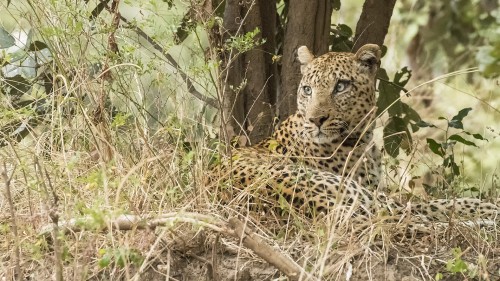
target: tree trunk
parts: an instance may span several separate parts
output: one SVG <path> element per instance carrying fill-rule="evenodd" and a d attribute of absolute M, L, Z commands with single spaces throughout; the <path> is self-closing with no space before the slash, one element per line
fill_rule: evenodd
<path fill-rule="evenodd" d="M 260 45 L 243 54 L 244 63 L 247 82 L 243 90 L 244 96 L 244 106 L 246 114 L 244 122 L 246 132 L 251 143 L 258 142 L 271 134 L 274 115 L 274 100 L 272 100 L 274 94 L 270 88 L 268 81 L 276 76 L 269 72 L 270 68 L 267 64 L 266 56 L 266 45 Z M 244 24 L 245 33 L 251 32 L 258 28 L 262 30 L 255 38 L 257 42 L 262 42 L 263 37 L 267 41 L 269 38 L 264 37 L 264 33 L 271 35 L 274 30 L 274 26 L 264 25 L 265 19 L 262 14 L 262 9 L 261 5 L 267 5 L 263 2 L 273 2 L 266 0 L 261 0 L 257 1 L 252 1 L 250 5 L 245 7 L 245 12 L 248 13 L 246 22 Z M 264 29 L 273 28 L 270 30 L 264 30 Z M 274 7 L 277 3 L 272 3 Z M 270 54 L 274 53 L 273 49 Z M 271 19 L 275 19 L 274 15 Z"/>
<path fill-rule="evenodd" d="M 332 5 L 330 0 L 305 1 L 301 0 L 290 0 L 288 4 L 289 8 L 287 16 L 288 20 L 285 31 L 283 49 L 281 78 L 282 84 L 282 89 L 278 97 L 278 113 L 281 120 L 283 120 L 296 111 L 296 91 L 301 78 L 300 69 L 300 65 L 296 58 L 296 51 L 299 46 L 306 45 L 316 55 L 322 55 L 328 51 L 330 26 L 331 22 Z"/>
<path fill-rule="evenodd" d="M 241 84 L 243 80 L 243 68 L 241 58 L 234 58 L 236 50 L 229 50 L 222 54 L 222 60 L 220 82 L 222 91 L 221 102 L 221 134 L 226 143 L 230 143 L 231 139 L 241 131 L 238 125 L 238 119 L 240 123 L 244 118 L 245 111 L 242 97 L 237 89 Z M 241 17 L 241 7 L 238 0 L 226 0 L 223 22 L 224 33 L 222 34 L 223 42 L 227 40 L 232 36 L 240 35 L 239 25 L 236 20 Z"/>
<path fill-rule="evenodd" d="M 369 43 L 378 44 L 376 45 L 382 46 L 388 31 L 389 26 L 396 0 L 365 0 L 361 14 L 357 24 L 353 52 L 355 52 L 362 46 Z"/>
<path fill-rule="evenodd" d="M 254 38 L 256 42 L 261 42 L 263 38 L 267 41 L 264 44 L 242 54 L 238 54 L 238 50 L 232 50 L 224 59 L 223 72 L 221 84 L 225 85 L 223 107 L 223 114 L 226 119 L 223 123 L 226 134 L 226 141 L 237 135 L 246 135 L 251 144 L 257 142 L 270 135 L 272 129 L 277 83 L 277 72 L 276 67 L 271 61 L 276 49 L 275 35 L 276 19 L 276 1 L 260 0 L 240 3 L 235 0 L 227 0 L 224 16 L 224 26 L 226 30 L 225 39 L 253 31 L 258 27 L 261 32 Z M 246 144 L 245 138 L 240 138 L 240 144 Z M 240 23 L 235 19 L 244 19 Z"/>

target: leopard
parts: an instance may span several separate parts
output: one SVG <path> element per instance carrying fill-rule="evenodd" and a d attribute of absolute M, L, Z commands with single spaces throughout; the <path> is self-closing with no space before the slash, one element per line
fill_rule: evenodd
<path fill-rule="evenodd" d="M 377 74 L 381 61 L 382 50 L 377 44 L 365 44 L 354 53 L 346 52 L 329 52 L 317 57 L 305 46 L 299 47 L 296 52 L 302 77 L 297 90 L 297 108 L 294 114 L 284 120 L 270 137 L 252 146 L 234 149 L 227 158 L 221 159 L 211 173 L 216 180 L 216 186 L 221 186 L 220 196 L 226 205 L 231 203 L 256 207 L 263 206 L 278 206 L 282 209 L 289 208 L 313 217 L 319 214 L 327 214 L 332 211 L 346 209 L 353 210 L 352 220 L 366 222 L 381 213 L 397 218 L 409 213 L 422 218 L 426 221 L 438 221 L 447 222 L 452 217 L 485 220 L 491 220 L 496 224 L 499 220 L 500 209 L 497 204 L 474 198 L 438 199 L 409 205 L 389 196 L 381 186 L 382 155 L 374 141 L 375 117 L 377 109 L 376 86 Z"/>

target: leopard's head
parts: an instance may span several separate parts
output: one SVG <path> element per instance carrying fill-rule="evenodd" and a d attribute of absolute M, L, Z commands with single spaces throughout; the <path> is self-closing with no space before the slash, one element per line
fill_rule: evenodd
<path fill-rule="evenodd" d="M 364 130 L 363 121 L 370 119 L 370 114 L 376 105 L 375 88 L 376 73 L 380 62 L 381 52 L 379 46 L 372 44 L 363 45 L 356 53 L 331 52 L 315 58 L 305 45 L 298 49 L 298 59 L 301 64 L 302 77 L 297 94 L 299 115 L 303 117 L 304 133 L 312 142 L 321 144 L 340 141 L 349 135 L 356 135 Z"/>

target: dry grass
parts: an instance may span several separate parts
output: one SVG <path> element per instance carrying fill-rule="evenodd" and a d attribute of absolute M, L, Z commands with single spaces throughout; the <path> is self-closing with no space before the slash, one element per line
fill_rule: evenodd
<path fill-rule="evenodd" d="M 196 155 L 189 164 L 183 164 L 190 153 L 179 143 L 157 141 L 163 137 L 159 134 L 143 141 L 142 146 L 150 148 L 131 153 L 134 142 L 112 146 L 112 160 L 105 162 L 93 156 L 100 151 L 75 150 L 76 139 L 84 138 L 75 131 L 87 136 L 86 129 L 77 130 L 69 125 L 64 131 L 71 132 L 72 145 L 58 146 L 43 145 L 45 154 L 38 153 L 32 145 L 13 145 L 2 150 L 2 159 L 6 164 L 8 177 L 12 176 L 9 187 L 13 205 L 12 215 L 5 214 L 1 219 L 2 229 L 2 276 L 9 280 L 13 278 L 18 262 L 22 277 L 34 280 L 53 279 L 59 264 L 62 277 L 67 280 L 212 280 L 272 280 L 284 275 L 242 244 L 240 240 L 206 225 L 212 221 L 224 224 L 228 213 L 238 213 L 252 231 L 282 255 L 290 257 L 319 280 L 428 280 L 433 280 L 437 272 L 448 274 L 447 263 L 453 262 L 452 248 L 463 249 L 459 259 L 466 262 L 468 271 L 449 276 L 447 280 L 457 280 L 472 275 L 482 280 L 496 280 L 500 263 L 499 230 L 454 224 L 441 226 L 425 227 L 427 231 L 411 237 L 407 236 L 406 227 L 413 221 L 405 220 L 398 224 L 386 223 L 377 218 L 363 226 L 351 224 L 352 210 L 339 210 L 314 222 L 294 212 L 288 224 L 277 224 L 270 213 L 249 215 L 229 206 L 220 206 L 203 184 L 209 149 L 200 143 L 192 152 Z M 131 227 L 127 230 L 121 230 L 111 221 L 122 214 L 133 214 L 147 220 L 175 211 L 174 219 L 157 227 Z M 75 228 L 46 240 L 44 235 L 40 235 L 42 228 L 72 219 L 80 219 Z M 206 217 L 189 220 L 183 219 L 186 212 L 195 212 Z M 10 211 L 8 196 L 2 196 L 2 205 Z M 32 141 L 42 146 L 42 138 L 33 137 Z M 133 134 L 141 128 L 131 127 L 127 134 Z M 17 245 L 20 252 L 19 263 L 16 257 Z M 56 138 L 61 131 L 44 139 Z M 13 218 L 18 231 L 15 236 Z"/>
<path fill-rule="evenodd" d="M 397 224 L 385 223 L 381 216 L 362 226 L 351 224 L 352 209 L 336 211 L 327 216 L 312 220 L 295 213 L 289 216 L 289 224 L 278 224 L 273 214 L 249 214 L 236 207 L 219 205 L 211 189 L 205 185 L 208 163 L 214 148 L 205 123 L 193 117 L 177 118 L 185 108 L 176 104 L 192 103 L 192 99 L 176 95 L 175 90 L 183 85 L 176 82 L 175 75 L 165 75 L 166 64 L 157 63 L 154 56 L 146 58 L 128 53 L 131 63 L 123 63 L 104 56 L 108 31 L 103 26 L 59 34 L 42 38 L 51 42 L 56 62 L 48 67 L 53 73 L 55 84 L 51 110 L 20 144 L 10 140 L 7 146 L 0 148 L 0 168 L 2 172 L 0 202 L 0 263 L 0 280 L 285 280 L 286 276 L 242 244 L 242 240 L 228 234 L 225 228 L 229 214 L 237 214 L 255 234 L 278 253 L 293 260 L 303 269 L 319 280 L 433 280 L 438 272 L 443 273 L 445 280 L 464 280 L 472 275 L 478 280 L 500 280 L 500 260 L 499 229 L 456 224 L 426 226 L 427 231 L 408 236 L 405 228 L 413 221 L 405 220 Z M 40 21 L 29 22 L 38 31 L 63 26 L 60 19 L 73 8 L 59 4 L 43 6 L 44 1 L 33 1 Z M 163 215 L 174 213 L 170 219 L 154 226 L 133 225 L 126 230 L 119 229 L 113 220 L 125 214 L 132 214 L 149 222 Z M 89 74 L 90 62 L 101 61 L 112 66 L 109 80 Z M 120 123 L 103 101 L 110 100 L 127 114 Z M 446 264 L 459 264 L 459 260 L 467 263 L 467 272 L 451 274 Z M 147 81 L 140 79 L 148 70 L 154 71 L 155 77 Z M 75 226 L 67 230 L 61 224 L 76 218 Z M 175 94 L 146 98 L 149 93 L 170 92 Z M 453 257 L 452 248 L 460 248 L 463 252 Z M 124 31 L 123 42 L 134 44 Z M 189 128 L 193 123 L 202 128 L 202 137 L 198 128 Z M 203 216 L 186 217 L 190 211 Z M 14 110 L 2 103 L 2 109 Z M 23 119 L 18 111 L 16 118 Z"/>

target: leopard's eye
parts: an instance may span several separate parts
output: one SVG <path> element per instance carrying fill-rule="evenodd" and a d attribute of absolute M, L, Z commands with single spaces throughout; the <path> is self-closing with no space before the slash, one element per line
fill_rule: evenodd
<path fill-rule="evenodd" d="M 348 87 L 350 85 L 351 81 L 345 80 L 339 80 L 335 86 L 334 93 L 339 93 L 345 91 Z"/>
<path fill-rule="evenodd" d="M 310 86 L 303 86 L 303 89 L 304 95 L 309 96 L 312 94 L 312 90 Z"/>

